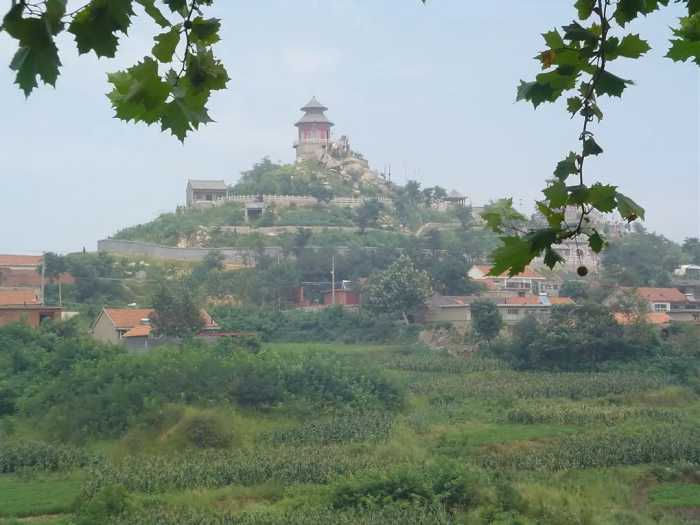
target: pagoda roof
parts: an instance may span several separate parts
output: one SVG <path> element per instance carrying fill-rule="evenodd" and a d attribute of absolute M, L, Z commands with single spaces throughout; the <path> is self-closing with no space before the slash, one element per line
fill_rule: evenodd
<path fill-rule="evenodd" d="M 323 105 L 317 100 L 315 96 L 313 96 L 309 102 L 304 106 L 300 109 L 303 111 L 315 110 L 326 111 L 328 108 Z"/>
<path fill-rule="evenodd" d="M 329 121 L 323 112 L 319 111 L 317 112 L 308 112 L 302 116 L 300 120 L 295 123 L 295 127 L 303 124 L 319 123 L 326 124 L 333 126 L 333 122 Z"/>

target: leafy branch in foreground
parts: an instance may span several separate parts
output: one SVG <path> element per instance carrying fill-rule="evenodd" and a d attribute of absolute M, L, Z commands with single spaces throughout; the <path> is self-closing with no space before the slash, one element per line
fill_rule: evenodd
<path fill-rule="evenodd" d="M 543 70 L 532 82 L 521 81 L 516 99 L 531 102 L 535 108 L 546 102 L 556 102 L 567 92 L 566 107 L 572 118 L 579 116 L 582 120 L 582 128 L 579 136 L 580 150 L 571 152 L 557 164 L 551 179 L 543 190 L 544 199 L 536 202 L 537 210 L 547 221 L 547 228 L 523 230 L 511 223 L 517 213 L 512 207 L 512 200 L 502 200 L 486 209 L 482 216 L 490 228 L 501 235 L 502 245 L 492 253 L 494 263 L 491 273 L 495 276 L 507 271 L 511 276 L 520 273 L 537 256 L 544 255 L 544 263 L 551 268 L 564 260 L 554 247 L 564 241 L 584 236 L 592 250 L 598 254 L 604 247 L 607 239 L 591 225 L 590 215 L 595 210 L 604 213 L 618 212 L 624 220 L 630 222 L 644 218 L 644 209 L 612 185 L 597 182 L 586 184 L 584 170 L 587 159 L 604 153 L 591 129 L 591 124 L 602 121 L 603 113 L 598 103 L 599 96 L 621 97 L 632 81 L 618 76 L 607 69 L 610 63 L 621 58 L 638 59 L 650 50 L 650 45 L 637 34 L 630 33 L 615 37 L 612 33 L 614 29 L 622 31 L 628 23 L 668 5 L 670 0 L 576 0 L 575 5 L 579 20 L 562 27 L 562 32 L 555 30 L 542 34 L 547 48 L 536 56 Z M 692 58 L 700 66 L 700 0 L 675 0 L 687 6 L 688 16 L 681 19 L 679 28 L 672 31 L 676 37 L 667 56 L 675 61 L 684 61 Z M 577 208 L 577 221 L 566 222 L 566 210 L 571 207 Z M 580 267 L 580 274 L 585 275 L 586 267 Z"/>
<path fill-rule="evenodd" d="M 155 37 L 151 55 L 127 70 L 107 75 L 113 89 L 108 95 L 117 117 L 126 121 L 143 122 L 149 125 L 159 123 L 163 131 L 169 131 L 182 141 L 190 131 L 211 121 L 206 106 L 212 91 L 224 89 L 229 79 L 224 66 L 213 54 L 212 45 L 219 41 L 220 20 L 205 17 L 201 7 L 212 5 L 213 0 L 143 0 L 92 0 L 75 11 L 67 12 L 67 0 L 12 0 L 10 9 L 4 17 L 0 29 L 18 42 L 18 49 L 9 67 L 16 72 L 16 82 L 27 97 L 38 85 L 38 80 L 55 87 L 61 64 L 55 38 L 64 31 L 73 34 L 79 54 L 94 52 L 97 57 L 114 58 L 118 50 L 119 39 L 126 34 L 135 15 L 134 4 L 139 4 L 143 10 L 163 31 Z M 169 15 L 181 19 L 174 24 L 161 10 L 167 7 Z M 161 72 L 161 65 L 168 70 Z"/>

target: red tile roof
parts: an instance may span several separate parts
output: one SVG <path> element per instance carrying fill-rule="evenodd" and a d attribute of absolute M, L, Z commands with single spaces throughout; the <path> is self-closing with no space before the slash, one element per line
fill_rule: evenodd
<path fill-rule="evenodd" d="M 41 264 L 42 256 L 22 255 L 18 255 L 0 254 L 0 266 L 37 266 Z"/>
<path fill-rule="evenodd" d="M 546 297 L 530 295 L 526 296 L 505 297 L 505 305 L 547 305 L 547 301 L 552 305 L 556 305 L 573 304 L 574 302 L 571 298 L 565 297 Z"/>
<path fill-rule="evenodd" d="M 152 328 L 150 325 L 142 324 L 138 324 L 125 333 L 122 337 L 146 337 L 150 335 Z"/>
<path fill-rule="evenodd" d="M 104 312 L 116 328 L 129 329 L 141 324 L 142 319 L 150 318 L 154 311 L 153 309 L 147 308 L 142 309 L 130 308 L 104 308 Z"/>
<path fill-rule="evenodd" d="M 39 296 L 35 290 L 31 288 L 17 288 L 13 289 L 0 290 L 0 305 L 19 305 L 32 304 L 36 305 L 41 303 Z"/>
<path fill-rule="evenodd" d="M 650 302 L 686 303 L 688 300 L 686 296 L 676 288 L 663 288 L 641 287 L 636 289 L 636 292 L 639 297 Z"/>
<path fill-rule="evenodd" d="M 567 297 L 549 297 L 549 300 L 552 305 L 557 305 L 574 304 L 574 302 L 571 298 Z"/>
<path fill-rule="evenodd" d="M 545 277 L 533 270 L 528 267 L 521 272 L 513 277 L 528 278 L 541 279 L 545 279 Z M 486 275 L 490 272 L 492 266 L 486 265 L 475 265 L 476 268 Z M 495 277 L 500 278 L 509 278 L 507 271 L 497 276 L 487 276 L 493 278 Z"/>

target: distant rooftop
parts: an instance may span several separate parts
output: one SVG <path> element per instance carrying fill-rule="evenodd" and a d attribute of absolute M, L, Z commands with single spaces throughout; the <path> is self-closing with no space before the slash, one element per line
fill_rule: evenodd
<path fill-rule="evenodd" d="M 333 126 L 334 124 L 326 117 L 324 113 L 328 108 L 323 105 L 314 97 L 305 105 L 300 109 L 305 112 L 305 113 L 300 120 L 295 123 L 295 127 L 303 124 L 326 124 Z"/>
<path fill-rule="evenodd" d="M 316 110 L 325 111 L 329 108 L 326 107 L 317 100 L 315 96 L 313 96 L 309 102 L 304 106 L 301 109 L 301 111 L 305 111 Z"/>
<path fill-rule="evenodd" d="M 188 180 L 188 184 L 194 189 L 199 190 L 227 190 L 227 186 L 224 180 Z"/>

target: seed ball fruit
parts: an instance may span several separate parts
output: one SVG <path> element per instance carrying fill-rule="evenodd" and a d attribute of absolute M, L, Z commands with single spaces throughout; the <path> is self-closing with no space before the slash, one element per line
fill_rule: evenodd
<path fill-rule="evenodd" d="M 588 274 L 588 270 L 587 267 L 583 266 L 581 266 L 577 268 L 577 273 L 579 276 L 584 277 Z"/>

